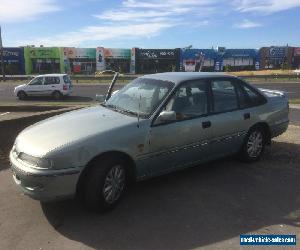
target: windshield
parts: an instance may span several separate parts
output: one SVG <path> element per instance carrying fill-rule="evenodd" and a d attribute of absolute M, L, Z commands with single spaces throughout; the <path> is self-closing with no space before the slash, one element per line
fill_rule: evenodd
<path fill-rule="evenodd" d="M 127 85 L 111 97 L 104 105 L 109 108 L 112 108 L 118 111 L 122 111 L 136 115 L 139 113 L 142 117 L 149 117 L 155 110 L 172 89 L 174 87 L 174 83 L 171 82 L 147 78 L 138 78 L 133 81 Z"/>

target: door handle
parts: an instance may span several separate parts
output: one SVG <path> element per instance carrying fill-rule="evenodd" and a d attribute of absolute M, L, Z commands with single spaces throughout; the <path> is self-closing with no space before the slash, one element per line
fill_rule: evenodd
<path fill-rule="evenodd" d="M 249 119 L 250 119 L 250 113 L 244 113 L 243 117 L 244 115 L 244 120 Z"/>
<path fill-rule="evenodd" d="M 51 86 L 53 88 L 56 86 Z"/>
<path fill-rule="evenodd" d="M 211 122 L 209 121 L 204 121 L 206 122 L 202 122 L 202 128 L 205 128 L 203 129 L 211 127 Z"/>

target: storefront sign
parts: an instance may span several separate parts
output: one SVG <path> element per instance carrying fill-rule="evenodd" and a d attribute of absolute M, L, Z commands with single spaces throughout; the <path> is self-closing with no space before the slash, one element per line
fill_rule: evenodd
<path fill-rule="evenodd" d="M 76 49 L 72 47 L 65 47 L 64 49 L 63 47 L 64 57 L 66 59 L 72 59 L 76 58 Z"/>
<path fill-rule="evenodd" d="M 131 50 L 129 49 L 118 49 L 104 48 L 104 57 L 107 58 L 125 59 L 130 59 L 131 57 Z"/>
<path fill-rule="evenodd" d="M 272 58 L 284 58 L 286 51 L 286 47 L 270 47 L 269 52 L 269 57 Z"/>
<path fill-rule="evenodd" d="M 138 49 L 138 57 L 141 59 L 175 59 L 175 50 L 169 49 Z"/>
<path fill-rule="evenodd" d="M 27 48 L 23 49 L 28 53 L 26 53 L 29 57 L 30 58 L 60 58 L 60 52 L 59 48 L 46 48 L 40 47 L 42 48 Z"/>
<path fill-rule="evenodd" d="M 294 48 L 294 56 L 300 56 L 300 48 Z"/>
<path fill-rule="evenodd" d="M 135 74 L 136 72 L 136 48 L 132 48 L 131 51 L 131 58 L 130 69 L 130 73 Z"/>
<path fill-rule="evenodd" d="M 105 65 L 104 52 L 104 48 L 102 47 L 98 47 L 96 50 L 96 69 L 97 71 L 101 71 L 105 70 Z"/>
<path fill-rule="evenodd" d="M 84 58 L 95 59 L 96 57 L 96 49 L 94 48 L 76 48 L 75 51 L 76 49 L 75 57 L 78 58 Z"/>

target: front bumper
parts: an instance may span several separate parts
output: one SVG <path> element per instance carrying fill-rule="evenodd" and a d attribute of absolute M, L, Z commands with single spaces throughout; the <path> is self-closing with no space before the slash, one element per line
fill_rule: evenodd
<path fill-rule="evenodd" d="M 51 201 L 65 199 L 74 197 L 76 193 L 76 188 L 80 174 L 83 168 L 71 168 L 59 170 L 42 170 L 31 168 L 27 166 L 17 159 L 10 153 L 11 170 L 12 170 L 15 183 L 19 186 L 24 193 L 34 199 L 42 201 Z"/>

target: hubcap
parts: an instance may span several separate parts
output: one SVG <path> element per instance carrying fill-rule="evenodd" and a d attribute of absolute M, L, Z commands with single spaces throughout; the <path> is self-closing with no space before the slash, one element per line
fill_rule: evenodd
<path fill-rule="evenodd" d="M 107 202 L 111 204 L 118 200 L 122 193 L 124 189 L 125 185 L 125 172 L 124 168 L 120 165 L 118 165 L 111 168 L 106 177 L 105 180 L 103 188 L 103 195 L 106 201 Z"/>
<path fill-rule="evenodd" d="M 263 144 L 263 136 L 261 132 L 259 131 L 255 131 L 251 133 L 248 139 L 247 146 L 247 151 L 249 156 L 253 158 L 258 157 L 260 154 L 262 150 Z"/>

